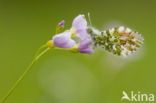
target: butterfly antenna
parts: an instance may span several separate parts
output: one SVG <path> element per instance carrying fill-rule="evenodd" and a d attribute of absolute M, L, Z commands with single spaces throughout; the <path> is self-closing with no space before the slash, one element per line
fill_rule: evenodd
<path fill-rule="evenodd" d="M 90 25 L 91 27 L 92 25 L 91 18 L 90 17 L 90 13 L 88 11 L 88 17 Z"/>

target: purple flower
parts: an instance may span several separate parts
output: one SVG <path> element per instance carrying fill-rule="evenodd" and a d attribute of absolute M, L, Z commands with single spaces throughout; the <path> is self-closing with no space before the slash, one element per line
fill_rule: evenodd
<path fill-rule="evenodd" d="M 82 40 L 84 41 L 80 42 L 78 48 L 81 53 L 86 53 L 90 54 L 93 53 L 93 49 L 89 47 L 92 43 L 92 40 L 90 39 L 85 39 L 87 40 Z"/>
<path fill-rule="evenodd" d="M 76 44 L 76 42 L 75 41 L 71 39 L 71 35 L 70 31 L 65 31 L 67 32 L 64 32 L 54 36 L 53 38 L 53 42 L 55 46 L 62 48 L 71 48 L 75 46 Z"/>
<path fill-rule="evenodd" d="M 93 49 L 89 47 L 91 45 L 92 41 L 90 38 L 89 40 L 90 36 L 87 32 L 87 22 L 84 16 L 85 15 L 80 15 L 76 17 L 73 21 L 71 29 L 59 34 L 55 35 L 53 38 L 54 47 L 55 46 L 61 48 L 72 48 L 77 45 L 78 45 L 78 49 L 77 47 L 78 51 L 80 51 L 82 53 L 93 53 Z M 76 41 L 75 41 L 71 38 L 74 36 L 77 38 L 79 38 L 79 41 L 76 45 Z M 58 24 L 61 26 L 63 25 L 64 27 L 64 21 L 63 21 Z"/>

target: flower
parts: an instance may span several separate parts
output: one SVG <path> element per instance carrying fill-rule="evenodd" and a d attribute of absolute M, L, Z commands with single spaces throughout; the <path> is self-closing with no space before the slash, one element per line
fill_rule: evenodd
<path fill-rule="evenodd" d="M 63 48 L 71 48 L 75 46 L 76 44 L 76 42 L 75 41 L 71 39 L 71 32 L 69 31 L 65 31 L 67 32 L 64 32 L 54 36 L 53 38 L 53 42 L 56 47 Z"/>
<path fill-rule="evenodd" d="M 87 22 L 84 15 L 78 15 L 73 21 L 72 26 L 70 30 L 66 30 L 65 32 L 61 33 L 60 33 L 56 35 L 52 38 L 53 44 L 55 46 L 60 48 L 64 48 L 69 49 L 77 47 L 77 50 L 81 53 L 93 53 L 93 49 L 89 47 L 92 43 L 92 39 L 89 38 L 91 38 L 89 33 L 87 31 Z M 64 25 L 64 21 L 60 22 L 62 23 L 59 23 L 60 26 Z"/>

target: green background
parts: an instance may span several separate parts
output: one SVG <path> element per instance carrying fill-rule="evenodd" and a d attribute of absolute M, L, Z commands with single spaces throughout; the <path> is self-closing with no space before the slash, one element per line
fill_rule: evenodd
<path fill-rule="evenodd" d="M 36 63 L 31 71 L 8 99 L 6 103 L 121 103 L 122 92 L 124 89 L 129 95 L 131 91 L 145 93 L 151 93 L 156 94 L 156 27 L 156 0 L 81 0 L 48 0 L 0 0 L 0 99 L 6 94 L 9 89 L 23 72 L 32 59 L 36 50 L 43 44 L 50 40 L 55 33 L 55 28 L 58 22 L 62 20 L 66 20 L 66 29 L 70 27 L 73 19 L 79 14 L 84 14 L 91 13 L 92 24 L 97 28 L 103 30 L 108 25 L 110 26 L 115 24 L 119 24 L 127 26 L 141 33 L 145 39 L 144 47 L 134 57 L 127 59 L 121 59 L 110 55 L 102 50 L 95 50 L 95 54 L 91 55 L 76 54 L 65 51 L 50 51 L 45 55 Z"/>

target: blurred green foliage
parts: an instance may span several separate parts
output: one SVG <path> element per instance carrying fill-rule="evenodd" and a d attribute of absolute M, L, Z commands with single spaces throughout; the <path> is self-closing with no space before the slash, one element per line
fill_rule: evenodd
<path fill-rule="evenodd" d="M 79 14 L 86 14 L 90 11 L 93 25 L 101 30 L 110 24 L 119 23 L 125 25 L 141 33 L 145 39 L 145 44 L 138 56 L 127 60 L 119 59 L 108 54 L 101 50 L 96 50 L 94 54 L 92 55 L 75 54 L 65 51 L 50 51 L 45 55 L 36 63 L 31 71 L 8 99 L 6 103 L 121 103 L 122 90 L 129 92 L 132 91 L 139 91 L 143 93 L 152 93 L 156 94 L 156 84 L 155 80 L 156 66 L 155 68 L 156 60 L 156 46 L 155 48 L 156 40 L 155 30 L 156 24 L 156 0 L 81 0 L 48 0 L 0 0 L 0 77 L 0 99 L 6 94 L 9 89 L 23 72 L 32 59 L 37 48 L 50 39 L 55 33 L 56 24 L 62 20 L 66 21 L 65 28 L 70 28 L 73 18 Z"/>

